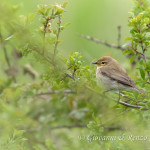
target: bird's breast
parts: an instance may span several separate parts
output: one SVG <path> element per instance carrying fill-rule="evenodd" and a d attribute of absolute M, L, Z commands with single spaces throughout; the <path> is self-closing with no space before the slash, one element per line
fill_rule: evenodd
<path fill-rule="evenodd" d="M 105 87 L 107 90 L 111 90 L 114 89 L 112 90 L 121 89 L 125 89 L 126 87 L 119 83 L 117 81 L 110 78 L 102 74 L 100 68 L 97 68 L 96 73 L 96 77 L 100 79 L 102 83 Z"/>

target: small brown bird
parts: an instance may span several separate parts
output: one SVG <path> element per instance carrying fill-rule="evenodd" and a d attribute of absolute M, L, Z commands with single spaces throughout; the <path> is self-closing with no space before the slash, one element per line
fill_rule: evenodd
<path fill-rule="evenodd" d="M 124 90 L 133 90 L 137 91 L 142 94 L 145 93 L 145 92 L 137 88 L 134 82 L 129 76 L 126 72 L 125 70 L 116 60 L 109 56 L 105 56 L 99 59 L 95 62 L 92 63 L 97 65 L 96 76 L 96 77 L 101 79 L 102 83 L 103 83 L 107 90 L 119 90 L 117 91 Z"/>

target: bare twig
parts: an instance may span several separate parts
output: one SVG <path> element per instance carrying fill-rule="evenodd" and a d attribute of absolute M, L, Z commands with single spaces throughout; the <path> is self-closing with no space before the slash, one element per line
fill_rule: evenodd
<path fill-rule="evenodd" d="M 45 92 L 41 93 L 35 95 L 37 96 L 46 95 L 57 94 L 62 92 L 66 94 L 69 94 L 77 92 L 74 90 L 64 90 L 66 91 L 58 90 L 54 90 L 52 91 Z"/>
<path fill-rule="evenodd" d="M 7 63 L 9 69 L 11 69 L 10 59 L 9 59 L 6 47 L 5 48 L 5 44 L 4 43 L 3 48 L 4 56 Z M 1 31 L 0 33 L 0 37 L 1 45 L 3 42 L 3 37 Z M 12 76 L 12 79 L 15 83 L 16 81 L 16 80 L 15 76 Z"/>
<path fill-rule="evenodd" d="M 121 40 L 121 26 L 118 26 L 118 46 L 122 45 L 121 44 L 120 42 Z"/>
<path fill-rule="evenodd" d="M 95 42 L 95 43 L 104 45 L 108 47 L 118 49 L 122 51 L 127 50 L 120 45 L 111 44 L 105 41 L 102 41 L 95 38 L 87 35 L 80 34 L 77 36 L 79 36 L 85 39 Z M 140 56 L 137 56 L 139 60 L 140 59 L 143 58 L 143 54 L 139 52 L 137 50 L 134 52 L 140 54 Z M 146 59 L 150 59 L 150 57 L 146 57 Z M 127 56 L 130 57 L 130 54 Z"/>
<path fill-rule="evenodd" d="M 139 0 L 136 1 L 142 6 L 142 2 Z"/>
<path fill-rule="evenodd" d="M 79 128 L 87 128 L 87 125 L 84 125 L 78 124 L 76 125 L 65 125 L 52 127 L 50 128 L 51 130 L 60 129 L 66 129 Z M 123 128 L 119 126 L 104 126 L 102 124 L 102 128 L 103 126 L 106 131 L 120 130 L 123 130 Z"/>
<path fill-rule="evenodd" d="M 65 76 L 61 79 L 63 80 L 68 77 L 74 80 L 75 80 L 75 73 L 77 69 L 76 68 L 75 66 L 72 74 L 72 75 L 67 74 L 69 73 L 65 73 Z M 72 66 L 71 66 L 67 69 L 69 70 Z"/>
<path fill-rule="evenodd" d="M 75 80 L 74 76 L 72 76 L 67 73 L 65 73 L 65 76 L 61 79 L 62 81 L 66 78 L 68 77 L 74 80 Z"/>
<path fill-rule="evenodd" d="M 144 106 L 132 105 L 131 104 L 120 101 L 119 100 L 119 104 L 121 104 L 125 106 L 138 109 L 145 110 L 150 110 L 147 108 L 142 107 Z"/>
<path fill-rule="evenodd" d="M 133 49 L 135 53 L 141 55 L 143 59 L 144 56 L 142 55 L 144 54 L 138 51 L 136 50 L 138 49 Z"/>
<path fill-rule="evenodd" d="M 135 100 L 126 96 L 122 93 L 120 93 L 121 96 L 129 100 L 130 100 L 134 101 Z"/>
<path fill-rule="evenodd" d="M 118 101 L 120 102 L 118 103 L 128 107 L 141 109 L 144 110 L 150 110 L 147 108 L 142 107 L 144 106 L 134 105 L 130 104 L 122 101 Z M 134 101 L 135 100 L 131 98 L 126 96 L 127 95 L 125 95 L 121 93 L 120 94 L 121 96 L 128 99 L 129 100 L 130 100 Z M 119 102 L 116 100 L 115 100 L 115 101 Z"/>
<path fill-rule="evenodd" d="M 75 124 L 73 125 L 63 125 L 50 127 L 50 130 L 65 129 L 81 128 L 87 128 L 87 125 Z M 121 130 L 125 130 L 121 127 L 119 126 L 103 126 L 102 124 L 102 127 L 104 127 L 104 130 L 107 131 Z M 26 129 L 25 132 L 36 132 L 40 129 Z"/>
<path fill-rule="evenodd" d="M 75 78 L 75 73 L 77 69 L 76 70 L 75 66 L 72 74 L 72 77 Z"/>
<path fill-rule="evenodd" d="M 82 125 L 79 124 L 75 125 L 64 125 L 60 126 L 50 127 L 51 130 L 57 129 L 61 129 L 65 128 L 69 129 L 74 128 L 87 128 L 87 126 L 86 125 Z"/>
<path fill-rule="evenodd" d="M 39 73 L 34 69 L 32 67 L 30 64 L 27 64 L 23 66 L 24 74 L 26 74 L 26 73 L 30 75 L 32 77 L 30 78 L 36 79 L 34 78 L 39 77 Z"/>
<path fill-rule="evenodd" d="M 47 17 L 46 22 L 44 25 L 44 38 L 46 34 L 46 30 L 48 26 L 48 24 L 50 20 L 50 18 L 48 18 Z"/>
<path fill-rule="evenodd" d="M 44 25 L 44 33 L 43 46 L 43 55 L 45 51 L 45 38 L 46 32 L 48 25 L 48 24 L 50 20 L 50 18 L 48 18 L 47 17 L 46 22 Z"/>
<path fill-rule="evenodd" d="M 86 39 L 94 42 L 100 44 L 102 44 L 108 47 L 122 50 L 123 52 L 125 50 L 122 46 L 108 43 L 109 42 L 99 40 L 93 37 L 87 35 L 79 34 L 79 36 Z"/>
<path fill-rule="evenodd" d="M 5 58 L 6 61 L 9 68 L 11 67 L 10 61 L 8 56 L 7 51 L 5 45 L 3 45 L 3 50 Z M 1 32 L 0 33 L 0 38 L 2 44 L 3 42 L 3 38 Z"/>
<path fill-rule="evenodd" d="M 59 16 L 58 29 L 58 31 L 56 37 L 56 41 L 54 49 L 54 54 L 53 59 L 54 59 L 56 54 L 57 48 L 59 42 L 58 39 L 59 41 L 59 36 L 61 29 L 61 17 Z"/>

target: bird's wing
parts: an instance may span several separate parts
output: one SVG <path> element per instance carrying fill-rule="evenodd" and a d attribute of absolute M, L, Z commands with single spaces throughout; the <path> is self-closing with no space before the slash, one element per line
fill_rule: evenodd
<path fill-rule="evenodd" d="M 104 75 L 114 80 L 115 80 L 120 83 L 128 86 L 135 87 L 135 85 L 134 81 L 130 78 L 126 72 L 124 72 L 121 70 L 117 68 L 107 67 L 102 67 L 101 70 L 102 75 Z"/>

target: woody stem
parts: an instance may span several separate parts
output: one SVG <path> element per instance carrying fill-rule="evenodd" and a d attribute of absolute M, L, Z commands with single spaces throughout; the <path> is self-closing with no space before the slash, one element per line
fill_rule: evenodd
<path fill-rule="evenodd" d="M 145 63 L 146 69 L 147 67 L 147 60 L 145 54 L 145 50 L 143 46 L 143 43 L 141 43 L 142 53 L 143 51 L 143 58 Z M 148 70 L 147 72 L 149 80 L 150 82 L 150 74 Z"/>

